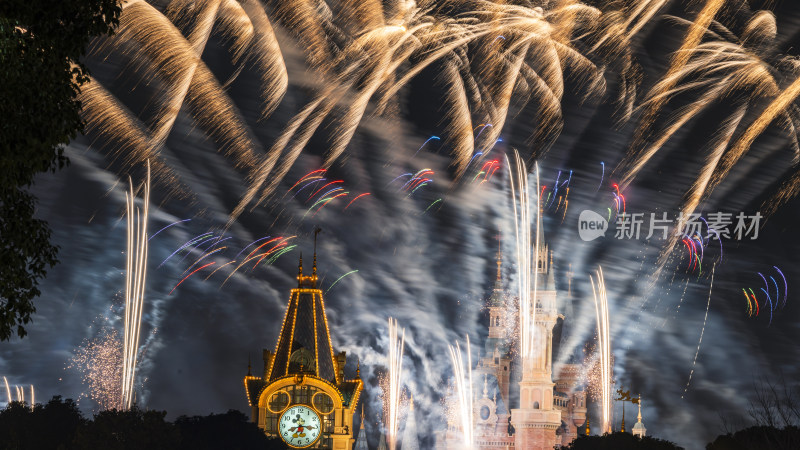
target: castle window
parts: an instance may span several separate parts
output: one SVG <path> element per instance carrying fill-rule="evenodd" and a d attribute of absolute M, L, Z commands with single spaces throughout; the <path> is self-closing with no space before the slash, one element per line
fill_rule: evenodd
<path fill-rule="evenodd" d="M 269 433 L 277 433 L 278 429 L 278 415 L 271 413 L 267 413 L 265 419 L 265 431 Z"/>
<path fill-rule="evenodd" d="M 324 414 L 328 414 L 332 412 L 334 407 L 333 401 L 331 397 L 327 394 L 323 392 L 317 392 L 313 397 L 313 404 L 316 409 L 320 412 Z"/>
<path fill-rule="evenodd" d="M 293 399 L 292 404 L 310 404 L 311 398 L 313 394 L 316 390 L 308 386 L 297 386 L 292 388 L 293 391 L 292 394 Z"/>
<path fill-rule="evenodd" d="M 270 398 L 269 409 L 270 411 L 278 413 L 284 410 L 289 403 L 289 397 L 287 393 L 282 391 L 278 391 L 273 394 Z"/>
<path fill-rule="evenodd" d="M 539 402 L 534 402 L 533 407 L 533 409 L 539 409 Z"/>
<path fill-rule="evenodd" d="M 487 407 L 489 406 L 483 406 L 480 411 L 480 415 L 481 419 L 485 421 L 486 420 L 489 418 L 490 414 L 490 409 Z"/>

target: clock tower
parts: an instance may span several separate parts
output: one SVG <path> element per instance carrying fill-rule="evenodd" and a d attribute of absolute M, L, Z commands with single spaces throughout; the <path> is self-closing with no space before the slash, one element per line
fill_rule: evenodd
<path fill-rule="evenodd" d="M 346 352 L 335 353 L 331 343 L 322 291 L 317 285 L 316 251 L 311 275 L 304 275 L 301 255 L 297 279 L 298 287 L 292 290 L 275 349 L 263 351 L 263 372 L 258 376 L 249 372 L 244 380 L 245 391 L 251 410 L 251 420 L 269 436 L 282 438 L 290 447 L 339 450 L 353 449 L 353 415 L 363 386 L 358 369 L 354 379 L 345 379 Z"/>

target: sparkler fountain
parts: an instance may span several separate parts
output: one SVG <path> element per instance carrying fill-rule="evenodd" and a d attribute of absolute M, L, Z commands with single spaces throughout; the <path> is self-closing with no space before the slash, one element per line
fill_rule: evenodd
<path fill-rule="evenodd" d="M 598 349 L 600 361 L 600 383 L 602 430 L 603 433 L 611 433 L 611 393 L 612 379 L 611 352 L 609 322 L 608 304 L 602 268 L 598 268 L 597 273 L 597 282 L 590 276 L 596 310 L 596 314 L 598 337 Z"/>
<path fill-rule="evenodd" d="M 149 209 L 150 181 L 150 166 L 148 162 L 147 178 L 144 188 L 144 203 L 141 209 L 135 206 L 135 194 L 132 181 L 129 180 L 131 190 L 126 194 L 127 206 L 127 248 L 125 307 L 124 322 L 123 362 L 121 386 L 121 409 L 130 409 L 133 402 L 133 391 L 138 355 L 139 339 L 146 278 L 146 267 L 148 251 L 147 225 Z"/>
<path fill-rule="evenodd" d="M 16 401 L 21 403 L 25 403 L 25 387 L 23 386 L 15 385 Z M 4 375 L 4 379 L 7 395 L 7 399 L 9 405 L 14 401 L 14 397 L 12 397 L 10 385 L 6 377 Z M 34 387 L 31 383 L 30 388 L 30 407 L 32 411 L 35 405 L 35 394 Z"/>
<path fill-rule="evenodd" d="M 398 434 L 399 411 L 401 404 L 401 393 L 400 380 L 402 372 L 402 360 L 403 354 L 405 329 L 399 329 L 396 319 L 389 318 L 389 346 L 388 363 L 389 367 L 387 404 L 385 404 L 387 423 L 386 437 L 388 442 L 389 450 L 396 450 Z"/>
<path fill-rule="evenodd" d="M 463 449 L 472 449 L 474 445 L 473 402 L 472 365 L 469 337 L 467 334 L 466 339 L 467 362 L 465 371 L 460 344 L 456 341 L 455 347 L 450 344 L 449 349 L 450 355 L 454 370 L 457 402 L 457 415 L 462 429 L 463 445 Z"/>

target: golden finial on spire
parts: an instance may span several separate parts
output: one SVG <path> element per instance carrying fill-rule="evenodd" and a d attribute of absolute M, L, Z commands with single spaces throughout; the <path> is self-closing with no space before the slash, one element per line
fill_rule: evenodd
<path fill-rule="evenodd" d="M 298 272 L 298 276 L 303 276 L 302 256 L 302 253 L 300 253 L 299 262 Z"/>
<path fill-rule="evenodd" d="M 589 436 L 591 432 L 590 429 L 590 422 L 588 418 L 586 420 L 585 435 Z"/>
<path fill-rule="evenodd" d="M 360 360 L 357 360 L 357 367 L 356 374 L 360 379 Z M 362 408 L 363 410 L 363 406 L 362 404 Z"/>

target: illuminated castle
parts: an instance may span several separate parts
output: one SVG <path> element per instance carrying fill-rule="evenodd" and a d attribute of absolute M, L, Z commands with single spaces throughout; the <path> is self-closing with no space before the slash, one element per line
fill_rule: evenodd
<path fill-rule="evenodd" d="M 540 343 L 538 357 L 533 358 L 529 367 L 522 367 L 512 353 L 513 342 L 507 337 L 507 317 L 509 313 L 502 282 L 501 253 L 497 252 L 497 276 L 492 294 L 489 300 L 489 329 L 483 352 L 473 372 L 474 399 L 475 448 L 482 449 L 514 448 L 525 449 L 551 449 L 568 444 L 578 436 L 578 428 L 584 423 L 586 416 L 586 395 L 580 384 L 580 366 L 575 364 L 563 364 L 554 380 L 552 371 L 553 351 L 553 331 L 559 319 L 565 319 L 557 310 L 558 295 L 555 285 L 555 275 L 552 269 L 552 254 L 542 239 L 537 257 L 536 272 L 538 287 L 535 301 L 536 309 L 536 342 Z M 458 423 L 450 417 L 447 431 L 437 436 L 436 449 L 460 449 L 462 439 Z M 563 301 L 571 302 L 570 293 Z"/>
<path fill-rule="evenodd" d="M 245 391 L 251 410 L 251 420 L 269 436 L 282 438 L 290 447 L 299 448 L 349 450 L 353 449 L 353 414 L 363 387 L 358 371 L 355 379 L 345 379 L 346 352 L 333 353 L 322 291 L 317 286 L 316 251 L 312 273 L 309 277 L 303 274 L 302 257 L 300 259 L 297 288 L 291 290 L 291 294 L 275 349 L 263 351 L 263 373 L 255 376 L 249 371 L 244 380 Z"/>

